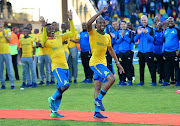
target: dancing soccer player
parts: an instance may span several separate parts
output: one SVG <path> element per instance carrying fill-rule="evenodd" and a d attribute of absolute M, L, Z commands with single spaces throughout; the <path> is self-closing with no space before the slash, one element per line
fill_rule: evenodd
<path fill-rule="evenodd" d="M 99 16 L 104 12 L 105 12 L 109 9 L 107 7 L 103 7 L 102 10 L 95 15 L 89 20 L 87 24 L 90 40 L 91 52 L 92 50 L 92 56 L 90 60 L 90 67 L 94 72 L 94 84 L 95 90 L 94 95 L 95 101 L 94 99 L 95 107 L 95 111 L 94 118 L 108 118 L 100 113 L 100 110 L 105 111 L 105 109 L 102 103 L 102 99 L 109 89 L 113 84 L 115 82 L 115 78 L 111 72 L 107 67 L 107 64 L 105 56 L 108 47 L 108 50 L 110 54 L 114 59 L 119 69 L 120 73 L 124 73 L 124 69 L 123 68 L 120 64 L 113 49 L 111 45 L 111 38 L 109 34 L 104 33 L 105 24 L 105 20 L 101 17 L 97 19 L 97 20 L 95 19 Z M 92 28 L 92 23 L 96 20 L 96 23 L 97 30 L 96 30 Z M 104 79 L 105 79 L 108 81 L 102 86 Z"/>
<path fill-rule="evenodd" d="M 67 90 L 69 88 L 70 84 L 68 80 L 69 72 L 69 70 L 67 62 L 65 57 L 65 53 L 63 47 L 62 42 L 67 39 L 73 36 L 75 31 L 74 25 L 72 19 L 72 13 L 73 12 L 69 11 L 68 16 L 70 24 L 71 30 L 71 31 L 60 35 L 56 38 L 54 37 L 55 33 L 55 29 L 54 28 L 51 24 L 47 24 L 42 16 L 40 19 L 41 23 L 42 21 L 43 31 L 43 42 L 42 44 L 46 50 L 46 51 L 49 55 L 52 61 L 52 69 L 53 73 L 57 80 L 57 90 L 52 96 L 48 98 L 49 105 L 52 110 L 51 113 L 50 117 L 64 117 L 64 115 L 59 114 L 57 111 L 60 105 L 62 97 L 63 92 Z"/>

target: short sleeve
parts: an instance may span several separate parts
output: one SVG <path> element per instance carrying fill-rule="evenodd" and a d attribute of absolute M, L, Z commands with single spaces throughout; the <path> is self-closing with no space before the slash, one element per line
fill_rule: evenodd
<path fill-rule="evenodd" d="M 111 39 L 110 35 L 108 35 L 109 43 L 108 41 L 108 46 L 111 46 Z"/>

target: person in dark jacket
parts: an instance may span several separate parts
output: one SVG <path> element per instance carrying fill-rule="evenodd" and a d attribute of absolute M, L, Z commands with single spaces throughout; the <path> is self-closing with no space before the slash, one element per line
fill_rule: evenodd
<path fill-rule="evenodd" d="M 154 39 L 153 52 L 155 56 L 155 61 L 156 69 L 159 68 L 160 79 L 159 82 L 160 84 L 164 83 L 162 81 L 164 78 L 164 64 L 163 55 L 162 48 L 164 41 L 164 32 L 162 28 L 162 24 L 163 25 L 160 21 L 159 23 L 157 23 L 156 29 L 154 33 Z"/>
<path fill-rule="evenodd" d="M 120 62 L 125 70 L 127 72 L 120 75 L 120 73 L 118 73 L 120 76 L 120 83 L 117 85 L 122 86 L 123 86 L 127 85 L 125 81 L 126 81 L 126 75 L 128 79 L 128 86 L 132 86 L 132 74 L 131 76 L 132 71 L 131 66 L 132 62 L 131 45 L 131 32 L 128 28 L 127 30 L 127 25 L 125 21 L 123 21 L 120 23 L 121 31 L 119 37 L 119 38 L 116 42 L 118 45 L 119 43 L 119 53 L 118 57 L 120 61 Z"/>
<path fill-rule="evenodd" d="M 179 28 L 176 27 L 174 22 L 174 18 L 173 17 L 169 17 L 167 21 L 168 21 L 168 25 L 169 27 L 165 30 L 164 34 L 165 38 L 165 41 L 163 45 L 163 52 L 165 60 L 165 77 L 164 82 L 162 86 L 168 86 L 169 84 L 170 77 L 171 73 L 171 68 L 174 64 L 175 72 L 176 82 L 176 86 L 180 86 L 179 79 L 179 57 L 178 59 L 179 51 L 179 46 L 180 32 Z"/>
<path fill-rule="evenodd" d="M 142 26 L 139 26 L 137 31 L 137 35 L 134 37 L 134 41 L 137 42 L 139 39 L 138 50 L 138 54 L 140 70 L 140 83 L 136 85 L 139 86 L 143 86 L 144 84 L 144 77 L 145 63 L 147 62 L 148 67 L 151 75 L 152 82 L 151 86 L 156 86 L 156 73 L 154 63 L 153 47 L 154 37 L 154 33 L 153 28 L 148 25 L 148 20 L 147 16 L 143 15 L 141 18 L 141 20 Z"/>

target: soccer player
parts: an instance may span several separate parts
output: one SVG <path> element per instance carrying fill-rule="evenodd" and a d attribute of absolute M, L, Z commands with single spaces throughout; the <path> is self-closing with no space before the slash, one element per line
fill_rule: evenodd
<path fill-rule="evenodd" d="M 12 66 L 12 60 L 10 52 L 9 44 L 11 40 L 11 33 L 10 29 L 4 28 L 4 20 L 0 18 L 0 78 L 2 86 L 1 89 L 5 89 L 6 88 L 5 85 L 5 81 L 3 72 L 4 68 L 4 60 L 5 62 L 7 71 L 11 86 L 11 89 L 15 89 L 14 82 L 14 78 Z"/>
<path fill-rule="evenodd" d="M 36 81 L 37 82 L 35 67 L 35 63 L 34 61 L 35 59 L 36 43 L 34 39 L 35 38 L 30 37 L 29 34 L 29 28 L 25 27 L 23 30 L 24 37 L 20 39 L 20 46 L 19 44 L 20 52 L 21 61 L 23 64 L 23 75 L 27 80 L 27 86 L 26 84 L 22 84 L 21 87 L 29 87 L 33 86 L 31 87 L 33 88 L 37 87 Z M 32 85 L 31 83 L 30 73 L 29 68 L 30 68 L 32 76 Z"/>
<path fill-rule="evenodd" d="M 102 17 L 98 18 L 102 13 L 106 12 L 108 8 L 106 7 L 102 7 L 104 8 L 95 15 L 88 21 L 87 26 L 89 34 L 90 45 L 92 54 L 92 56 L 90 60 L 90 67 L 94 72 L 94 85 L 95 89 L 94 96 L 95 100 L 94 101 L 95 105 L 95 109 L 94 118 L 108 118 L 100 113 L 100 110 L 105 111 L 105 109 L 102 103 L 102 100 L 105 95 L 109 89 L 113 84 L 115 82 L 115 78 L 111 72 L 107 67 L 107 64 L 105 56 L 108 47 L 109 52 L 114 59 L 120 71 L 120 73 L 124 73 L 124 69 L 123 68 L 120 64 L 113 49 L 111 45 L 111 39 L 110 35 L 104 33 L 105 24 L 105 20 Z M 92 28 L 92 24 L 96 19 L 96 24 L 97 30 L 96 30 Z M 102 87 L 102 85 L 105 78 L 107 81 Z"/>
<path fill-rule="evenodd" d="M 50 117 L 64 117 L 64 115 L 59 114 L 57 111 L 60 105 L 62 97 L 63 92 L 67 90 L 69 88 L 70 84 L 68 80 L 69 72 L 68 65 L 65 57 L 65 53 L 61 42 L 73 36 L 75 31 L 74 25 L 72 19 L 72 13 L 73 12 L 69 11 L 68 16 L 70 24 L 71 30 L 70 32 L 54 37 L 55 33 L 55 29 L 54 28 L 51 24 L 47 24 L 47 21 L 46 23 L 43 17 L 40 18 L 43 28 L 43 42 L 42 44 L 44 48 L 45 46 L 46 51 L 49 55 L 52 61 L 52 69 L 53 73 L 57 80 L 57 89 L 55 93 L 50 97 L 48 99 L 49 105 L 52 110 L 51 113 Z"/>

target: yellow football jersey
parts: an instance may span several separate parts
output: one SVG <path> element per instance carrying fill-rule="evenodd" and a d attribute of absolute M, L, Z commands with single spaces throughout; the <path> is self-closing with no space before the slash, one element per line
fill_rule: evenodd
<path fill-rule="evenodd" d="M 29 36 L 28 38 L 24 38 L 24 37 L 20 39 L 20 44 L 19 48 L 22 48 L 22 57 L 32 57 L 33 55 L 33 47 L 36 47 L 36 43 L 34 39 L 35 38 L 33 38 Z"/>
<path fill-rule="evenodd" d="M 33 38 L 34 38 L 35 42 L 38 42 L 37 38 L 38 36 L 38 34 L 32 33 L 28 35 Z M 24 34 L 21 34 L 20 37 L 20 39 L 24 37 Z"/>
<path fill-rule="evenodd" d="M 45 49 L 46 48 L 43 48 L 39 47 L 39 55 L 47 55 L 47 53 Z M 41 33 L 39 33 L 37 39 L 41 44 L 42 42 L 42 38 L 43 34 Z"/>
<path fill-rule="evenodd" d="M 102 34 L 97 31 L 94 29 L 92 29 L 89 33 L 90 46 L 91 48 L 92 56 L 90 60 L 90 66 L 93 66 L 98 64 L 102 64 L 106 66 L 107 66 L 107 63 L 105 55 L 107 51 L 107 47 L 110 46 L 111 46 L 111 39 L 110 35 L 105 33 L 106 34 Z"/>
<path fill-rule="evenodd" d="M 5 36 L 4 36 L 2 31 L 0 31 L 0 54 L 6 54 L 10 53 L 9 43 L 6 39 Z M 7 28 L 4 28 L 4 30 L 5 34 L 9 37 L 11 37 L 11 30 Z"/>
<path fill-rule="evenodd" d="M 57 68 L 68 69 L 68 65 L 65 57 L 65 53 L 63 48 L 62 41 L 63 41 L 73 36 L 75 31 L 74 25 L 72 20 L 70 21 L 68 22 L 70 22 L 71 32 L 66 32 L 68 33 L 61 34 L 58 36 L 52 39 L 48 39 L 47 36 L 46 27 L 43 27 L 43 41 L 42 45 L 45 47 L 46 51 L 49 55 L 52 61 L 51 67 L 52 65 L 52 71 Z"/>
<path fill-rule="evenodd" d="M 71 41 L 70 40 L 69 38 L 68 40 L 68 44 L 69 42 L 68 48 L 72 48 L 77 46 L 76 43 L 75 43 Z M 80 38 L 79 33 L 78 31 L 75 31 L 75 33 L 73 37 L 71 39 L 75 40 Z"/>

